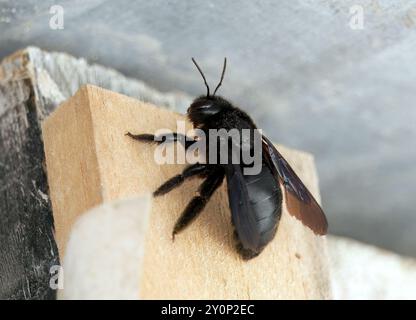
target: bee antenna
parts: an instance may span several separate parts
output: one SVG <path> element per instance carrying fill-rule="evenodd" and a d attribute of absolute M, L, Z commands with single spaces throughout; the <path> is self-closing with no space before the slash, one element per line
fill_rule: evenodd
<path fill-rule="evenodd" d="M 192 56 L 192 60 L 195 65 L 200 73 L 202 77 L 207 88 L 207 97 L 211 96 L 210 95 L 210 89 L 207 82 L 205 77 L 202 71 L 193 57 Z"/>
<path fill-rule="evenodd" d="M 222 82 L 224 78 L 226 67 L 227 59 L 225 56 L 224 61 L 223 68 L 221 77 L 220 81 L 217 86 L 215 90 L 213 95 L 215 96 L 216 93 L 219 88 L 222 84 Z"/>

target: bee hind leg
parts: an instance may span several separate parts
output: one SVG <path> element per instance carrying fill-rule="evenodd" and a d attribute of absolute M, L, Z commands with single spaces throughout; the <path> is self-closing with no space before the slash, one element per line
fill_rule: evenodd
<path fill-rule="evenodd" d="M 160 196 L 165 194 L 169 192 L 175 188 L 181 185 L 185 180 L 194 176 L 201 175 L 203 175 L 207 170 L 207 166 L 203 164 L 196 163 L 185 168 L 182 173 L 175 176 L 171 178 L 161 185 L 158 189 L 153 192 L 153 196 Z"/>
<path fill-rule="evenodd" d="M 221 168 L 210 173 L 201 185 L 199 189 L 199 196 L 194 197 L 189 203 L 177 221 L 174 227 L 172 234 L 172 239 L 174 239 L 175 235 L 181 231 L 189 225 L 202 211 L 213 194 L 218 188 L 222 183 L 225 176 L 223 169 Z"/>

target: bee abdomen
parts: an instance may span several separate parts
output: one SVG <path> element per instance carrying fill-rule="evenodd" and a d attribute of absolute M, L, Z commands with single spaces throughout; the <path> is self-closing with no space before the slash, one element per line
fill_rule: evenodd
<path fill-rule="evenodd" d="M 251 203 L 257 224 L 256 229 L 260 236 L 260 246 L 263 247 L 274 237 L 281 214 L 282 196 L 280 185 L 269 168 L 265 165 L 263 165 L 261 173 L 256 176 L 247 176 L 247 186 L 249 198 Z"/>
<path fill-rule="evenodd" d="M 270 169 L 264 164 L 262 170 L 258 175 L 248 175 L 244 176 L 245 184 L 247 188 L 249 201 L 251 208 L 250 212 L 253 216 L 251 220 L 251 229 L 252 235 L 251 239 L 256 239 L 250 246 L 244 245 L 241 241 L 237 243 L 237 248 L 241 255 L 246 259 L 250 259 L 258 255 L 268 243 L 272 240 L 275 235 L 281 214 L 282 200 L 282 194 L 280 186 Z"/>

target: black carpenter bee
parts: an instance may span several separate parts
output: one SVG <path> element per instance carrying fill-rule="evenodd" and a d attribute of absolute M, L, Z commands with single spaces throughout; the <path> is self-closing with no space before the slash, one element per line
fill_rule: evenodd
<path fill-rule="evenodd" d="M 323 211 L 317 202 L 287 162 L 268 139 L 263 135 L 261 141 L 262 164 L 260 173 L 255 175 L 243 175 L 244 164 L 228 163 L 224 164 L 196 163 L 185 168 L 182 173 L 175 176 L 164 183 L 154 192 L 154 196 L 161 196 L 182 184 L 186 179 L 197 176 L 204 179 L 198 190 L 199 194 L 191 200 L 175 224 L 172 235 L 173 237 L 191 223 L 202 211 L 213 194 L 220 186 L 226 176 L 228 188 L 229 203 L 236 242 L 236 247 L 242 258 L 247 260 L 256 257 L 274 237 L 276 232 L 281 215 L 282 203 L 282 185 L 285 192 L 286 205 L 289 213 L 298 219 L 316 234 L 323 235 L 327 233 L 327 221 Z M 208 134 L 208 130 L 223 128 L 227 130 L 236 129 L 240 131 L 244 129 L 253 130 L 257 127 L 248 115 L 225 99 L 215 95 L 222 83 L 226 68 L 226 59 L 224 59 L 223 69 L 220 81 L 212 94 L 202 71 L 194 59 L 191 59 L 202 76 L 207 90 L 207 94 L 196 98 L 187 110 L 187 115 L 194 127 L 202 130 Z M 187 136 L 185 140 L 178 133 L 174 133 L 170 136 L 166 137 L 161 141 L 186 141 L 184 145 L 186 150 L 196 141 Z M 135 135 L 127 132 L 128 136 L 139 141 L 160 143 L 153 134 L 141 134 Z"/>

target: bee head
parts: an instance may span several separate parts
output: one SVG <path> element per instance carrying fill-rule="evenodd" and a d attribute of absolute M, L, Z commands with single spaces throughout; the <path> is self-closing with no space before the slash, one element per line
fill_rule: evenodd
<path fill-rule="evenodd" d="M 195 126 L 199 127 L 231 106 L 229 102 L 221 97 L 217 96 L 200 96 L 194 100 L 188 109 L 187 112 L 188 117 Z"/>
<path fill-rule="evenodd" d="M 205 77 L 202 71 L 196 62 L 194 58 L 192 58 L 193 63 L 194 63 L 201 75 L 204 81 L 207 91 L 206 96 L 201 96 L 195 99 L 187 110 L 187 114 L 189 118 L 196 127 L 200 126 L 207 122 L 208 120 L 219 113 L 224 109 L 230 106 L 230 103 L 224 99 L 220 97 L 215 95 L 217 91 L 221 85 L 223 80 L 226 68 L 226 64 L 227 60 L 224 57 L 224 63 L 221 77 L 220 81 L 215 89 L 213 94 L 210 96 L 210 89 L 207 82 Z"/>

